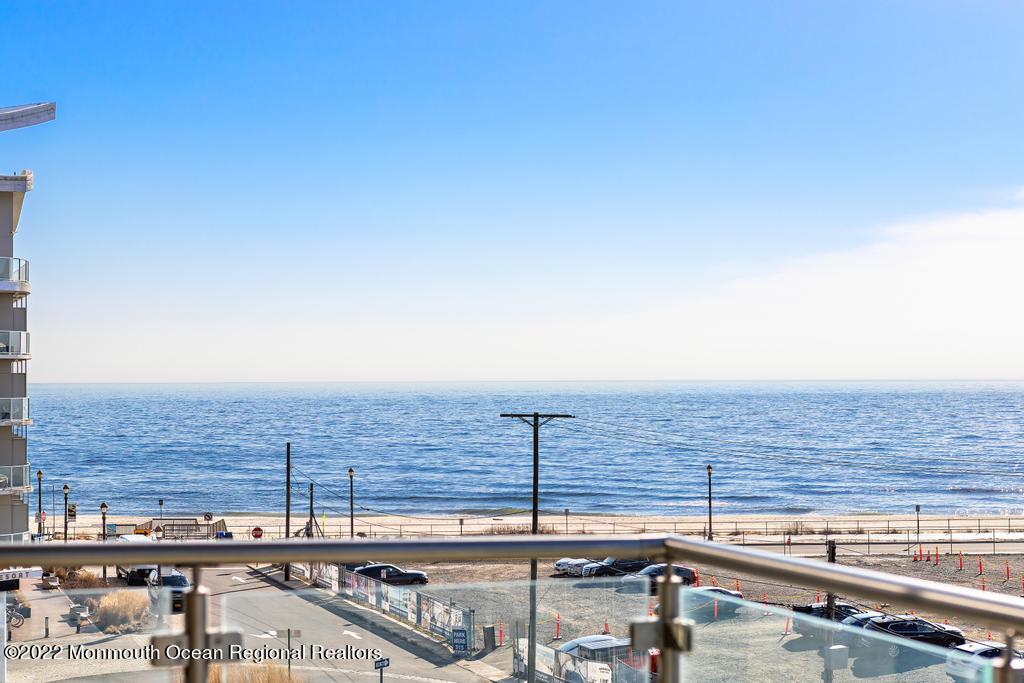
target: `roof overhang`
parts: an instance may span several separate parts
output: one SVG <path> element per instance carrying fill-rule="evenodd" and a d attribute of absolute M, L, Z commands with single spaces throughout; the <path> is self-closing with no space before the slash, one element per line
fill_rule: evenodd
<path fill-rule="evenodd" d="M 0 131 L 16 129 L 44 123 L 55 119 L 56 107 L 56 102 L 48 102 L 5 107 L 0 107 Z"/>

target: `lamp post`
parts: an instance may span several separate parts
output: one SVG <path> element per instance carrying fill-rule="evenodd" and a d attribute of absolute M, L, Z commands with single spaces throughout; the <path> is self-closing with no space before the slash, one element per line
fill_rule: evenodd
<path fill-rule="evenodd" d="M 164 499 L 160 498 L 162 499 L 158 499 L 159 510 L 159 516 L 162 523 L 163 517 L 163 513 Z"/>
<path fill-rule="evenodd" d="M 67 543 L 68 537 L 68 498 L 71 488 L 66 483 L 63 487 L 64 503 L 64 532 L 63 537 L 64 543 Z"/>
<path fill-rule="evenodd" d="M 107 541 L 107 536 L 106 517 L 108 509 L 108 506 L 106 502 L 101 502 L 100 508 L 102 523 L 102 539 L 104 543 Z M 104 563 L 102 569 L 104 585 L 107 581 L 107 567 L 104 560 Z"/>
<path fill-rule="evenodd" d="M 707 540 L 713 540 L 712 519 L 712 477 L 713 469 L 711 464 L 707 464 L 706 468 L 708 480 L 708 521 Z"/>
<path fill-rule="evenodd" d="M 43 474 L 40 468 L 36 473 L 37 483 L 37 532 L 41 540 L 44 533 L 44 524 L 42 514 L 42 484 Z"/>
<path fill-rule="evenodd" d="M 355 471 L 351 466 L 348 470 L 348 474 L 350 482 L 350 538 L 354 538 L 354 477 Z"/>

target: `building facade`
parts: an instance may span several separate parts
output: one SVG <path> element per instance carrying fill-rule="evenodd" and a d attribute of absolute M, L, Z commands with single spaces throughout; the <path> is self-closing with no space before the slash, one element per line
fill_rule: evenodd
<path fill-rule="evenodd" d="M 30 523 L 29 508 L 34 476 L 30 468 L 28 453 L 28 427 L 31 423 L 27 383 L 27 367 L 31 349 L 28 329 L 27 300 L 31 290 L 28 261 L 16 256 L 14 246 L 26 195 L 33 187 L 33 176 L 30 170 L 11 175 L 0 175 L 0 542 L 25 542 L 30 540 L 33 527 Z M 14 107 L 0 108 L 0 131 L 32 125 L 53 119 L 56 107 L 52 102 Z"/>

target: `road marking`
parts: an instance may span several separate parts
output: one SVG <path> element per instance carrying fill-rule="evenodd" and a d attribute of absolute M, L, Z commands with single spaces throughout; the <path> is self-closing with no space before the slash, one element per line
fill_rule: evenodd
<path fill-rule="evenodd" d="M 250 634 L 252 637 L 266 639 L 271 639 L 277 637 L 277 631 L 273 630 L 269 630 L 271 631 L 266 631 L 261 634 Z"/>
<path fill-rule="evenodd" d="M 378 671 L 366 671 L 346 669 L 330 667 L 300 666 L 293 665 L 292 668 L 298 670 L 320 671 L 318 672 L 329 671 L 350 674 L 372 676 L 376 678 L 380 676 Z M 413 681 L 417 681 L 423 683 L 455 683 L 449 679 L 430 678 L 411 675 L 385 673 L 385 678 L 390 678 Z"/>
<path fill-rule="evenodd" d="M 363 638 L 361 636 L 354 632 L 346 630 L 343 630 L 342 635 L 345 635 L 350 636 L 358 640 L 360 640 Z"/>
<path fill-rule="evenodd" d="M 243 583 L 245 582 L 245 579 L 241 578 L 237 576 L 232 576 L 232 578 L 235 582 L 236 581 Z"/>

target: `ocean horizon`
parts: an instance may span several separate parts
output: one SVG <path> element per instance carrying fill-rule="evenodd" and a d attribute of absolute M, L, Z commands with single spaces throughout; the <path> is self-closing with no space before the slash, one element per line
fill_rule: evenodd
<path fill-rule="evenodd" d="M 918 503 L 927 514 L 1023 514 L 1024 382 L 995 381 L 837 382 L 614 382 L 438 382 L 31 384 L 32 426 L 29 432 L 30 464 L 44 471 L 44 508 L 49 509 L 67 482 L 81 514 L 91 513 L 105 500 L 114 514 L 158 514 L 157 499 L 165 499 L 164 514 L 283 512 L 285 442 L 292 442 L 294 502 L 304 504 L 310 479 L 317 483 L 317 514 L 347 514 L 348 467 L 355 467 L 357 511 L 415 516 L 529 509 L 533 431 L 520 421 L 498 417 L 501 412 L 554 412 L 575 414 L 575 419 L 553 421 L 541 429 L 541 508 L 583 513 L 677 515 L 698 513 L 706 506 L 708 462 L 714 466 L 714 506 L 722 514 L 910 513 Z"/>

